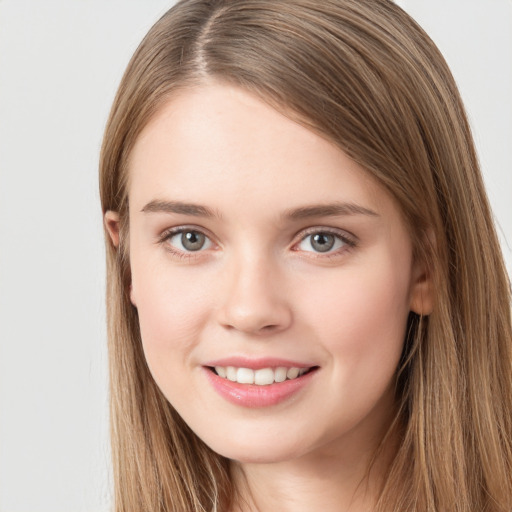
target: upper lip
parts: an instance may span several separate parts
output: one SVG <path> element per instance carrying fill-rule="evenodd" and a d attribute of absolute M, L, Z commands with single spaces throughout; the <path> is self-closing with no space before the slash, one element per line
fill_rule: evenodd
<path fill-rule="evenodd" d="M 232 356 L 223 358 L 212 360 L 205 363 L 204 366 L 213 367 L 217 366 L 224 367 L 230 366 L 240 368 L 246 368 L 256 370 L 264 368 L 272 368 L 283 367 L 290 368 L 294 367 L 299 368 L 310 368 L 317 365 L 308 362 L 303 362 L 280 358 L 270 357 L 252 358 L 241 356 Z"/>

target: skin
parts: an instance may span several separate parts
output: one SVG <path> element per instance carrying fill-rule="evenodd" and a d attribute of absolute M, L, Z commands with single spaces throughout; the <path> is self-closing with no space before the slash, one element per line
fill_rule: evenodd
<path fill-rule="evenodd" d="M 393 379 L 403 346 L 408 311 L 426 314 L 431 307 L 429 283 L 422 266 L 413 260 L 411 240 L 398 207 L 381 186 L 333 144 L 268 106 L 255 96 L 230 86 L 214 82 L 181 92 L 161 108 L 139 136 L 131 154 L 129 172 L 131 299 L 138 311 L 145 355 L 154 380 L 187 423 L 213 450 L 233 460 L 234 479 L 248 503 L 239 509 L 264 511 L 369 510 L 390 451 L 377 461 L 366 484 L 361 485 L 370 459 L 394 412 Z M 285 358 L 311 363 L 319 367 L 310 382 L 291 398 L 271 407 L 249 408 L 229 403 L 210 386 L 203 367 L 207 361 L 232 356 Z M 292 218 L 285 215 L 295 208 L 346 202 L 371 212 L 326 214 Z M 152 200 L 199 204 L 211 210 L 212 217 L 190 212 L 143 211 Z M 201 251 L 185 251 L 179 235 L 169 235 L 169 230 L 183 226 L 208 236 Z M 310 235 L 326 232 L 336 235 L 334 249 L 318 253 Z M 118 213 L 108 211 L 104 219 L 115 246 L 119 243 Z"/>

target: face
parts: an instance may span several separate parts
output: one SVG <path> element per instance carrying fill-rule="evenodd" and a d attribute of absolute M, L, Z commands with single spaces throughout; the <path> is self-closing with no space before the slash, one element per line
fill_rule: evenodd
<path fill-rule="evenodd" d="M 138 312 L 145 355 L 153 377 L 166 397 L 196 434 L 218 453 L 246 463 L 280 461 L 345 450 L 364 449 L 382 433 L 393 407 L 393 378 L 402 351 L 407 315 L 422 293 L 421 273 L 413 262 L 411 241 L 399 211 L 390 196 L 337 147 L 240 89 L 214 83 L 180 93 L 164 105 L 139 136 L 131 155 L 129 172 L 131 299 Z M 108 213 L 106 221 L 116 240 L 116 214 Z"/>

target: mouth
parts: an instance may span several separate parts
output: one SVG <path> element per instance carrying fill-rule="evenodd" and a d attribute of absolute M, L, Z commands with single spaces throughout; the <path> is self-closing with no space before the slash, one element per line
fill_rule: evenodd
<path fill-rule="evenodd" d="M 255 370 L 250 368 L 229 366 L 216 366 L 207 368 L 221 378 L 239 384 L 246 384 L 260 386 L 269 386 L 273 384 L 280 383 L 287 381 L 295 380 L 318 369 L 318 366 L 306 367 L 270 367 L 257 369 Z"/>
<path fill-rule="evenodd" d="M 212 361 L 203 366 L 206 376 L 214 390 L 225 399 L 235 405 L 250 408 L 259 408 L 289 403 L 289 399 L 308 389 L 320 369 L 320 366 L 310 366 L 303 363 L 282 360 L 273 358 L 249 359 L 242 357 L 231 357 L 226 360 Z"/>

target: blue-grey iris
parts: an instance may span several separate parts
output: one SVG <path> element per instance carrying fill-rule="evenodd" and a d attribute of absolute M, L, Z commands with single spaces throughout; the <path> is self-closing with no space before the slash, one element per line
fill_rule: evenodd
<path fill-rule="evenodd" d="M 193 251 L 198 251 L 204 246 L 206 237 L 203 233 L 192 231 L 187 231 L 182 233 L 181 238 L 181 242 L 183 246 L 186 250 Z"/>
<path fill-rule="evenodd" d="M 335 242 L 335 236 L 327 233 L 317 233 L 311 237 L 311 245 L 316 251 L 321 252 L 326 252 L 330 250 L 334 246 Z"/>

